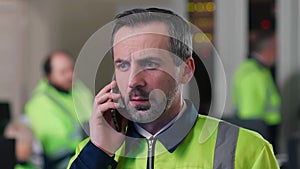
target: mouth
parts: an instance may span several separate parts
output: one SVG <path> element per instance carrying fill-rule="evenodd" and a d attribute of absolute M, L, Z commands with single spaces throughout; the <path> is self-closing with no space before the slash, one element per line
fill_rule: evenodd
<path fill-rule="evenodd" d="M 130 105 L 136 109 L 141 110 L 145 110 L 149 109 L 151 105 L 150 103 L 149 96 L 148 92 L 144 89 L 142 89 L 137 87 L 133 89 L 128 93 L 129 106 Z"/>
<path fill-rule="evenodd" d="M 136 105 L 149 105 L 149 99 L 147 98 L 137 97 L 132 98 L 130 100 L 130 104 L 135 106 Z"/>

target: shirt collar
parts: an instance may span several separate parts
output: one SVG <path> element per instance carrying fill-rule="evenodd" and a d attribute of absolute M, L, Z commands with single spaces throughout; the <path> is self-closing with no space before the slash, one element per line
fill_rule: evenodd
<path fill-rule="evenodd" d="M 260 65 L 265 68 L 268 68 L 268 66 L 263 63 L 259 58 L 260 54 L 259 54 L 255 52 L 254 51 L 251 55 L 252 59 L 254 60 Z"/>
<path fill-rule="evenodd" d="M 169 152 L 172 153 L 188 134 L 194 125 L 197 119 L 198 115 L 198 113 L 194 106 L 192 102 L 188 100 L 185 100 L 185 107 L 183 107 L 182 111 L 169 123 L 156 135 L 156 137 Z M 135 124 L 131 123 L 128 125 L 127 136 L 132 138 L 133 137 L 138 139 L 127 139 L 126 144 L 125 153 L 128 153 L 133 147 L 134 146 L 139 143 L 138 138 L 143 138 L 147 137 L 147 135 L 143 136 L 143 132 L 138 132 L 135 126 Z"/>

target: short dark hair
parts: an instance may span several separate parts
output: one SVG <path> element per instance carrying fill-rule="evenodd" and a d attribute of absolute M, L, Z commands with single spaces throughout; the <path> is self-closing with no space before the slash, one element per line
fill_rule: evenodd
<path fill-rule="evenodd" d="M 51 74 L 52 69 L 51 65 L 51 61 L 53 56 L 58 53 L 62 53 L 66 55 L 71 57 L 73 55 L 70 52 L 64 49 L 59 49 L 61 50 L 55 50 L 49 53 L 46 57 L 43 64 L 43 71 L 45 76 L 47 76 Z"/>
<path fill-rule="evenodd" d="M 168 27 L 168 31 L 170 36 L 169 46 L 172 53 L 178 56 L 181 64 L 181 60 L 185 60 L 192 55 L 192 35 L 190 25 L 183 18 L 171 11 L 166 9 L 154 8 L 141 9 L 139 8 L 128 10 L 118 14 L 115 18 L 115 24 L 112 33 L 111 43 L 112 47 L 111 52 L 113 56 L 113 46 L 115 34 L 121 27 L 126 26 L 131 26 L 131 27 L 142 24 L 147 23 L 154 22 L 156 21 L 165 23 Z"/>

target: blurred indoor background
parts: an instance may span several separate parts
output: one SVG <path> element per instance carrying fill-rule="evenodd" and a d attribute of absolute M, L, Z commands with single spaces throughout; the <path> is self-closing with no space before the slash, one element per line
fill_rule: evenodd
<path fill-rule="evenodd" d="M 182 16 L 201 29 L 209 40 L 213 43 L 219 55 L 224 67 L 227 85 L 222 82 L 219 77 L 221 76 L 220 67 L 215 64 L 216 60 L 208 53 L 202 57 L 205 61 L 205 68 L 198 59 L 195 78 L 200 90 L 200 110 L 205 114 L 208 110 L 213 96 L 216 103 L 222 106 L 222 99 L 218 97 L 219 90 L 226 87 L 226 100 L 223 117 L 231 117 L 234 113 L 231 98 L 231 86 L 233 75 L 236 69 L 248 55 L 249 49 L 249 31 L 256 29 L 272 30 L 276 32 L 279 41 L 276 64 L 272 69 L 272 73 L 282 97 L 282 124 L 280 128 L 280 136 L 279 153 L 288 153 L 287 145 L 289 138 L 299 131 L 300 99 L 300 2 L 296 0 L 150 0 L 48 0 L 0 0 L 0 102 L 9 102 L 12 114 L 10 118 L 16 118 L 23 113 L 24 105 L 29 98 L 34 87 L 42 75 L 41 64 L 47 53 L 55 49 L 68 49 L 76 58 L 84 44 L 93 33 L 103 26 L 112 21 L 114 16 L 120 11 L 136 7 L 148 7 L 153 6 L 171 9 Z M 108 75 L 96 80 L 96 89 L 110 80 L 112 76 Z M 207 40 L 200 35 L 194 36 L 195 43 Z M 101 69 L 112 70 L 107 64 L 102 64 Z M 192 87 L 186 89 L 188 93 L 193 93 Z M 213 73 L 208 77 L 205 69 Z M 111 58 L 105 58 L 109 62 Z"/>

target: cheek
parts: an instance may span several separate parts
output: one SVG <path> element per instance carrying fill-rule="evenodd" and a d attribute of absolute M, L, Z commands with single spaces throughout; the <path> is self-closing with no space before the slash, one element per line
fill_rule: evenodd
<path fill-rule="evenodd" d="M 59 75 L 58 78 L 58 79 L 60 82 L 64 82 L 68 81 L 68 77 L 63 75 Z"/>
<path fill-rule="evenodd" d="M 52 83 L 57 84 L 55 83 L 60 83 L 61 81 L 60 75 L 59 77 L 56 73 L 52 72 L 54 73 L 51 73 L 50 77 L 49 75 L 49 79 Z"/>
<path fill-rule="evenodd" d="M 127 90 L 128 86 L 128 77 L 124 74 L 120 75 L 116 74 L 116 78 L 117 86 L 119 90 L 122 94 L 123 95 L 124 95 L 126 90 Z"/>
<path fill-rule="evenodd" d="M 167 94 L 168 94 L 170 90 L 171 90 L 175 87 L 177 82 L 175 77 L 172 76 L 167 73 L 163 73 L 159 74 L 150 76 L 147 81 L 148 81 L 148 86 L 151 86 L 152 89 L 160 89 L 166 92 L 164 93 Z"/>

